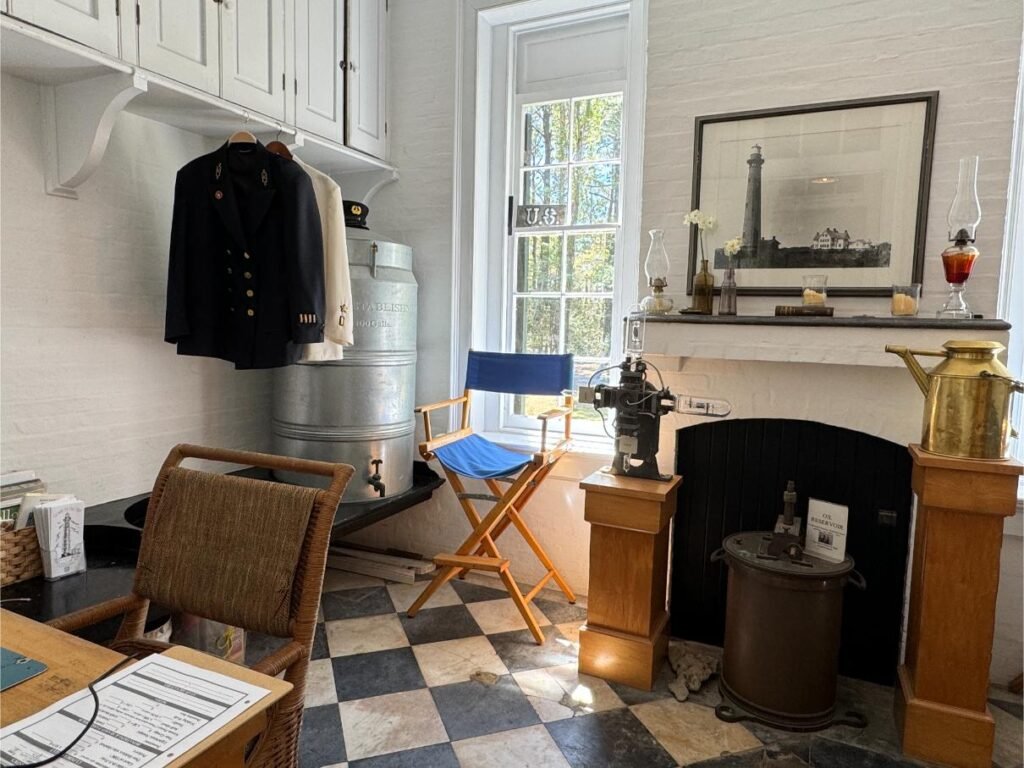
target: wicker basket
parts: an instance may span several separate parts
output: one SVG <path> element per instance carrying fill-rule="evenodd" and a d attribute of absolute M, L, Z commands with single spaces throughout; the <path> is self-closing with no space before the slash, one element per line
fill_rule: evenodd
<path fill-rule="evenodd" d="M 28 527 L 13 531 L 13 523 L 6 521 L 0 527 L 0 586 L 5 586 L 39 576 L 43 574 L 43 566 L 35 527 Z"/>

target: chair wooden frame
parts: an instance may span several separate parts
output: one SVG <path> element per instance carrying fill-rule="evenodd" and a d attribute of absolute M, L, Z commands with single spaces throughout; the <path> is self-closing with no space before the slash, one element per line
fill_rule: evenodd
<path fill-rule="evenodd" d="M 289 614 L 289 641 L 251 666 L 253 670 L 273 677 L 284 671 L 284 677 L 294 688 L 269 711 L 265 729 L 246 758 L 246 766 L 262 768 L 295 768 L 305 695 L 306 679 L 318 614 L 330 536 L 337 507 L 354 470 L 351 466 L 265 454 L 181 444 L 172 449 L 162 466 L 147 507 L 147 530 L 156 516 L 169 472 L 188 458 L 193 458 L 324 476 L 331 478 L 329 486 L 316 494 L 294 576 Z M 134 592 L 51 620 L 48 624 L 63 631 L 74 632 L 108 619 L 123 616 L 120 628 L 111 647 L 127 655 L 157 653 L 172 647 L 168 644 L 142 638 L 150 600 Z"/>
<path fill-rule="evenodd" d="M 484 481 L 493 496 L 482 498 L 495 504 L 483 517 L 473 505 L 473 498 L 481 498 L 480 494 L 467 494 L 461 476 L 441 465 L 472 528 L 471 532 L 454 554 L 439 554 L 434 561 L 441 569 L 408 610 L 407 615 L 413 617 L 439 588 L 455 577 L 464 577 L 467 571 L 475 569 L 497 573 L 537 643 L 543 644 L 544 636 L 528 605 L 552 578 L 572 604 L 576 601 L 575 594 L 521 516 L 524 507 L 559 459 L 570 449 L 573 396 L 565 393 L 562 405 L 536 416 L 541 423 L 541 447 L 515 478 L 489 479 Z M 434 450 L 474 434 L 469 425 L 472 391 L 466 388 L 462 396 L 419 407 L 415 411 L 423 416 L 425 441 L 419 444 L 419 453 L 427 461 L 436 458 Z M 546 569 L 545 575 L 524 595 L 509 570 L 510 560 L 502 557 L 495 542 L 510 526 L 514 526 Z M 430 422 L 431 412 L 459 405 L 462 409 L 459 429 L 435 437 Z M 547 449 L 549 421 L 563 419 L 562 436 L 554 447 Z M 509 489 L 502 491 L 499 482 L 510 483 Z"/>

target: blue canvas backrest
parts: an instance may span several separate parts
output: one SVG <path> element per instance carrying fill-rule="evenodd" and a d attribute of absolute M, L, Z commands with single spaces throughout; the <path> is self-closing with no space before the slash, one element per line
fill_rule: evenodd
<path fill-rule="evenodd" d="M 470 351 L 467 364 L 466 389 L 522 395 L 556 395 L 573 389 L 573 354 L 558 355 L 484 352 Z"/>

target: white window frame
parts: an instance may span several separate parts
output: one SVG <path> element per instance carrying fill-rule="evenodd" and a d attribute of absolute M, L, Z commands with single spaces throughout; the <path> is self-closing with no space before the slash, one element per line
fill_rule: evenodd
<path fill-rule="evenodd" d="M 462 393 L 468 349 L 503 349 L 508 320 L 506 306 L 501 314 L 487 311 L 494 298 L 507 296 L 506 211 L 511 150 L 507 141 L 508 117 L 518 106 L 512 86 L 515 69 L 515 34 L 548 26 L 627 14 L 627 77 L 621 88 L 624 94 L 622 150 L 622 205 L 613 308 L 614 338 L 621 338 L 620 320 L 636 301 L 639 288 L 641 196 L 645 94 L 647 0 L 618 0 L 609 3 L 592 0 L 522 0 L 513 4 L 499 0 L 464 0 L 461 19 L 463 30 L 457 55 L 464 80 L 457 99 L 453 227 L 453 315 L 450 389 L 453 394 Z M 501 400 L 496 396 L 474 398 L 472 427 L 506 443 L 517 444 L 535 436 L 534 430 L 515 429 L 501 424 Z M 602 435 L 593 439 L 594 452 L 606 452 L 608 439 Z M 604 78 L 599 91 L 620 90 Z M 611 355 L 614 362 L 622 351 L 613 340 Z M 539 93 L 529 93 L 528 102 L 542 100 Z M 577 442 L 577 450 L 587 450 L 587 440 Z M 499 263 L 494 257 L 497 251 L 504 257 Z"/>

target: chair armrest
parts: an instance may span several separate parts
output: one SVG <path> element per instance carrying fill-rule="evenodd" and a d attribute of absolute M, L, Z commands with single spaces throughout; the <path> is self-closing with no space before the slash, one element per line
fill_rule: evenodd
<path fill-rule="evenodd" d="M 450 407 L 461 403 L 465 403 L 467 399 L 466 395 L 461 397 L 452 398 L 426 405 L 416 407 L 413 413 L 427 413 L 444 408 Z"/>
<path fill-rule="evenodd" d="M 145 598 L 133 594 L 110 600 L 76 611 L 46 622 L 50 626 L 62 631 L 71 633 L 106 620 L 125 614 L 134 609 L 141 608 L 146 602 Z"/>
<path fill-rule="evenodd" d="M 569 407 L 557 407 L 535 416 L 539 420 L 546 421 L 550 419 L 564 417 L 572 413 L 573 409 Z"/>
<path fill-rule="evenodd" d="M 269 676 L 275 676 L 303 657 L 308 651 L 304 646 L 297 642 L 291 641 L 261 659 L 249 667 L 253 670 Z"/>

